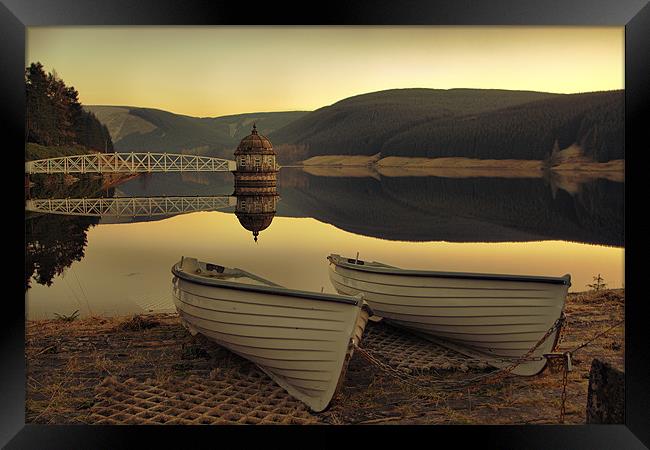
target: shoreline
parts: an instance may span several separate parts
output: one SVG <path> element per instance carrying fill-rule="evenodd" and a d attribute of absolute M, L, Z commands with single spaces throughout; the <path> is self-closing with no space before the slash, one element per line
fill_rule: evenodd
<path fill-rule="evenodd" d="M 547 169 L 542 160 L 511 160 L 477 159 L 457 157 L 447 158 L 397 157 L 392 156 L 381 158 L 377 155 L 369 156 L 347 156 L 341 155 L 315 156 L 292 166 L 301 168 L 312 175 L 323 176 L 370 176 L 374 177 L 381 176 L 391 177 L 408 176 L 434 176 L 460 178 L 471 177 L 538 178 L 550 175 L 603 178 L 619 182 L 624 182 L 624 160 L 614 160 L 604 163 L 594 162 L 573 154 L 566 153 L 562 160 Z"/>
<path fill-rule="evenodd" d="M 283 423 L 361 424 L 366 423 L 417 424 L 496 424 L 557 423 L 562 386 L 562 374 L 546 370 L 533 377 L 510 376 L 480 386 L 470 393 L 431 388 L 416 388 L 396 381 L 355 353 L 352 359 L 342 388 L 326 412 L 312 414 L 249 362 L 199 335 L 193 337 L 181 325 L 177 313 L 158 313 L 129 317 L 93 317 L 68 321 L 55 319 L 27 321 L 26 346 L 27 374 L 26 423 L 68 424 L 73 423 L 149 423 L 156 421 L 155 414 L 137 415 L 130 404 L 116 404 L 122 401 L 135 401 L 148 392 L 167 392 L 170 397 L 185 396 L 186 402 L 178 407 L 185 412 L 161 423 L 203 423 L 188 410 L 212 408 L 215 412 L 211 423 L 259 423 L 251 404 L 263 409 L 265 400 L 259 398 L 260 388 L 284 404 Z M 569 351 L 622 319 L 624 312 L 625 292 L 622 288 L 595 292 L 569 293 L 566 304 L 567 321 L 559 342 L 558 351 Z M 568 373 L 566 423 L 575 424 L 584 423 L 589 369 L 593 358 L 602 358 L 622 370 L 624 362 L 624 327 L 619 327 L 582 349 L 574 357 L 574 370 Z M 424 382 L 432 377 L 450 380 L 473 378 L 486 370 L 442 358 L 439 363 L 422 372 L 413 372 Z M 228 391 L 232 397 L 220 402 L 239 402 L 240 414 L 222 411 L 220 404 L 192 406 L 192 401 L 209 402 L 191 396 L 198 389 L 209 389 L 213 385 Z M 409 333 L 381 323 L 371 325 L 364 334 L 366 348 L 371 348 L 372 338 L 388 333 L 400 334 Z M 419 343 L 414 348 L 434 348 L 419 338 L 411 337 Z"/>

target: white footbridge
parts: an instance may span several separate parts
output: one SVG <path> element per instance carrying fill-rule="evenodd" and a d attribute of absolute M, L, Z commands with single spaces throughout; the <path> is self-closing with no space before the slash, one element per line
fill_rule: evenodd
<path fill-rule="evenodd" d="M 54 214 L 84 216 L 115 217 L 148 217 L 174 215 L 193 212 L 225 209 L 236 205 L 236 196 L 179 196 L 173 197 L 129 197 L 95 198 L 38 199 L 31 199 L 26 201 L 26 211 Z"/>
<path fill-rule="evenodd" d="M 42 173 L 46 174 L 61 173 L 140 173 L 163 172 L 203 172 L 236 171 L 236 161 L 204 156 L 163 153 L 91 153 L 93 154 L 77 155 L 29 161 L 25 162 L 25 173 L 30 174 Z"/>

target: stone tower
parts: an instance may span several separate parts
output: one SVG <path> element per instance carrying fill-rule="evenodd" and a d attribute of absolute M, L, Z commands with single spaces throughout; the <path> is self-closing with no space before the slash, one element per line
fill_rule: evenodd
<path fill-rule="evenodd" d="M 269 191 L 275 190 L 277 177 L 278 168 L 275 155 L 271 142 L 264 136 L 258 134 L 255 124 L 254 124 L 250 135 L 243 138 L 239 144 L 235 152 L 236 170 L 234 173 L 235 181 L 235 191 L 236 195 L 248 192 L 259 194 L 266 190 Z"/>

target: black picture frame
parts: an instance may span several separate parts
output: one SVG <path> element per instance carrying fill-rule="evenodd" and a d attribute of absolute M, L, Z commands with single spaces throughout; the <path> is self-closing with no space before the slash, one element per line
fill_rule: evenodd
<path fill-rule="evenodd" d="M 637 189 L 643 168 L 639 154 L 648 146 L 648 124 L 645 118 L 650 100 L 650 6 L 647 0 L 509 0 L 477 2 L 469 0 L 445 1 L 362 1 L 351 4 L 290 4 L 283 6 L 273 2 L 259 4 L 228 2 L 153 0 L 2 0 L 0 7 L 2 100 L 0 107 L 2 122 L 5 126 L 5 152 L 12 165 L 20 166 L 25 162 L 16 149 L 24 146 L 24 105 L 25 29 L 30 26 L 57 25 L 251 25 L 259 24 L 342 25 L 530 25 L 625 26 L 626 206 L 625 229 L 626 345 L 626 394 L 625 425 L 519 426 L 343 427 L 198 427 L 60 426 L 25 425 L 25 367 L 24 346 L 25 326 L 24 303 L 17 301 L 23 294 L 19 261 L 14 255 L 24 255 L 24 243 L 13 237 L 24 233 L 24 206 L 19 189 L 18 170 L 9 170 L 5 177 L 10 187 L 11 216 L 16 218 L 17 232 L 7 229 L 5 242 L 9 249 L 5 275 L 9 280 L 5 285 L 16 287 L 6 293 L 1 332 L 2 381 L 0 385 L 0 444 L 9 448 L 119 448 L 135 446 L 143 437 L 149 448 L 164 442 L 166 447 L 177 443 L 181 448 L 226 445 L 226 438 L 237 438 L 237 446 L 247 448 L 251 440 L 266 439 L 266 444 L 330 446 L 330 441 L 350 439 L 353 434 L 364 440 L 379 442 L 395 439 L 394 445 L 462 445 L 472 441 L 483 448 L 572 449 L 590 448 L 637 449 L 650 447 L 650 390 L 648 381 L 648 330 L 640 280 L 642 265 L 632 260 L 645 246 L 639 209 L 631 206 L 631 196 Z M 319 434 L 316 440 L 305 441 L 306 434 Z M 631 214 L 638 216 L 635 224 Z"/>

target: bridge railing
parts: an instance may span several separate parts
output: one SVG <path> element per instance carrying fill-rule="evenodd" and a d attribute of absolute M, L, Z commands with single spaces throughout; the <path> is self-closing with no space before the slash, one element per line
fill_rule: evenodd
<path fill-rule="evenodd" d="M 39 173 L 53 174 L 52 173 L 135 173 L 158 172 L 178 172 L 193 171 L 202 172 L 233 171 L 237 168 L 235 161 L 212 157 L 193 155 L 162 153 L 95 153 L 83 155 L 76 155 L 30 161 L 25 163 L 25 172 L 30 174 Z"/>

